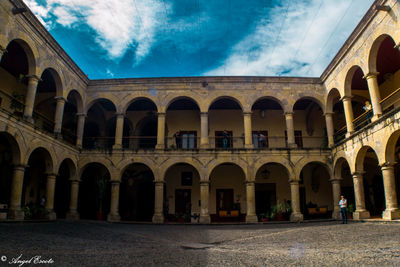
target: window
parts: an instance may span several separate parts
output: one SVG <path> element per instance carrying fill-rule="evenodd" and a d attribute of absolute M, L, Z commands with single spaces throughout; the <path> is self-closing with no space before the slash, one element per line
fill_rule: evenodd
<path fill-rule="evenodd" d="M 215 147 L 218 148 L 232 148 L 233 146 L 233 140 L 232 135 L 233 137 L 233 132 L 231 131 L 227 131 L 224 135 L 224 131 L 215 131 Z M 224 145 L 224 140 L 226 140 L 225 143 Z"/>
<path fill-rule="evenodd" d="M 294 131 L 295 143 L 296 143 L 298 148 L 303 148 L 302 133 L 302 131 Z M 287 139 L 287 131 L 285 131 L 285 138 L 286 146 L 288 146 Z"/>
<path fill-rule="evenodd" d="M 268 131 L 253 131 L 252 134 L 252 136 L 254 148 L 267 148 L 269 147 L 268 138 Z"/>
<path fill-rule="evenodd" d="M 180 140 L 180 145 L 179 147 L 183 149 L 193 149 L 197 148 L 197 132 L 195 131 L 180 131 L 179 134 Z"/>

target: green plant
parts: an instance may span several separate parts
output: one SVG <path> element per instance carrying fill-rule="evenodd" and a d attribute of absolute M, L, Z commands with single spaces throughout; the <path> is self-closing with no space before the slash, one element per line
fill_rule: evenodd
<path fill-rule="evenodd" d="M 354 211 L 354 204 L 349 204 L 347 208 L 346 209 L 347 213 L 353 213 Z"/>

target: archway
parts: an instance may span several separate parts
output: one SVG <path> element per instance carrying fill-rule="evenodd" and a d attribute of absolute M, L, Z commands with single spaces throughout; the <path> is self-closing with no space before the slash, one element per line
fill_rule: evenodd
<path fill-rule="evenodd" d="M 243 148 L 245 140 L 244 139 L 244 124 L 243 113 L 242 108 L 237 100 L 233 98 L 227 97 L 221 97 L 216 100 L 210 105 L 208 113 L 209 121 L 210 143 L 211 147 L 226 149 L 237 148 Z M 228 142 L 224 142 L 225 139 Z"/>
<path fill-rule="evenodd" d="M 144 221 L 151 222 L 154 211 L 154 175 L 150 168 L 143 164 L 139 163 L 135 163 L 128 166 L 124 171 L 122 175 L 120 188 L 119 211 L 122 220 L 133 221 Z"/>
<path fill-rule="evenodd" d="M 67 100 L 65 104 L 62 122 L 62 127 L 61 131 L 63 139 L 71 144 L 75 145 L 76 143 L 77 118 L 78 109 L 82 113 L 82 100 L 80 95 L 77 91 L 73 90 L 68 94 Z"/>
<path fill-rule="evenodd" d="M 340 94 L 339 92 L 336 88 L 332 88 L 334 89 L 331 89 L 328 95 L 326 113 L 331 113 L 332 115 L 332 119 L 334 135 L 334 142 L 336 143 L 345 138 L 346 130 L 346 123 L 343 104 L 341 100 Z"/>
<path fill-rule="evenodd" d="M 115 140 L 115 123 L 112 125 L 106 123 L 115 116 L 116 109 L 114 105 L 110 100 L 104 99 L 98 99 L 90 108 L 87 113 L 87 117 L 85 121 L 84 133 L 83 140 L 83 148 L 88 149 L 92 149 L 111 150 L 114 144 Z"/>
<path fill-rule="evenodd" d="M 350 217 L 355 210 L 355 200 L 354 187 L 353 180 L 350 167 L 347 160 L 344 158 L 339 158 L 336 163 L 335 168 L 334 174 L 334 178 L 340 179 L 340 194 L 344 196 L 347 200 L 348 217 L 349 215 Z M 338 203 L 333 203 L 334 205 L 338 205 Z"/>
<path fill-rule="evenodd" d="M 306 219 L 325 218 L 330 218 L 333 210 L 332 187 L 330 181 L 329 183 L 330 175 L 326 167 L 324 164 L 317 162 L 310 162 L 303 167 L 300 174 L 300 205 L 301 211 Z"/>
<path fill-rule="evenodd" d="M 253 144 L 255 148 L 268 148 L 285 147 L 284 133 L 286 129 L 284 113 L 283 109 L 279 101 L 273 98 L 261 98 L 254 103 L 252 107 L 252 134 Z"/>
<path fill-rule="evenodd" d="M 128 107 L 126 111 L 126 118 L 130 123 L 136 127 L 131 127 L 128 131 L 125 127 L 125 125 L 129 123 L 126 121 L 124 122 L 124 130 L 123 147 L 133 149 L 154 149 L 157 143 L 157 108 L 153 101 L 146 98 L 138 98 L 133 101 Z"/>
<path fill-rule="evenodd" d="M 56 179 L 56 183 L 54 201 L 54 211 L 56 212 L 57 218 L 66 218 L 66 215 L 69 209 L 70 200 L 71 192 L 70 179 L 74 177 L 76 170 L 73 162 L 69 159 L 65 159 L 61 164 L 59 168 L 58 174 Z"/>
<path fill-rule="evenodd" d="M 81 181 L 80 185 L 78 201 L 78 211 L 82 219 L 101 220 L 105 220 L 110 211 L 110 199 L 111 195 L 110 178 L 110 174 L 107 168 L 103 165 L 99 163 L 90 163 L 84 167 L 81 177 Z"/>
<path fill-rule="evenodd" d="M 212 221 L 222 222 L 227 221 L 245 221 L 246 213 L 246 197 L 245 178 L 245 174 L 241 167 L 232 163 L 225 163 L 219 165 L 213 169 L 210 175 L 210 216 Z"/>
<path fill-rule="evenodd" d="M 324 148 L 328 146 L 327 134 L 326 129 L 326 125 L 321 106 L 314 99 L 310 98 L 302 98 L 295 102 L 293 109 L 294 113 L 293 117 L 294 125 L 294 130 L 295 142 L 298 148 Z M 287 139 L 287 134 L 285 130 L 285 136 Z"/>
<path fill-rule="evenodd" d="M 169 203 L 164 205 L 164 216 L 168 215 L 165 219 L 168 221 L 189 222 L 198 220 L 200 213 L 200 177 L 196 168 L 191 165 L 184 163 L 177 163 L 170 167 L 166 172 L 164 180 L 165 180 L 165 186 L 164 203 Z"/>
<path fill-rule="evenodd" d="M 396 192 L 397 200 L 397 206 L 400 206 L 400 163 L 399 165 L 400 159 L 400 130 L 397 130 L 391 135 L 387 142 L 385 152 L 385 158 L 386 162 L 392 165 L 394 174 Z"/>
<path fill-rule="evenodd" d="M 277 163 L 268 163 L 260 167 L 256 174 L 255 187 L 256 213 L 260 221 L 265 220 L 289 220 L 291 211 L 291 194 L 289 182 L 289 176 L 287 168 L 281 164 Z"/>
<path fill-rule="evenodd" d="M 193 99 L 185 97 L 181 97 L 172 101 L 167 108 L 166 115 L 166 120 L 168 141 L 167 146 L 168 147 L 179 149 L 195 149 L 199 146 L 198 138 L 200 134 L 200 110 L 197 104 Z"/>

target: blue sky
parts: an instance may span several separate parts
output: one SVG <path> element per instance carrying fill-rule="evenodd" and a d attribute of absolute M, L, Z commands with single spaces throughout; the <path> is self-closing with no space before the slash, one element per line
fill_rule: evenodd
<path fill-rule="evenodd" d="M 292 76 L 319 77 L 371 5 L 374 0 L 201 0 L 24 0 L 53 36 L 80 67 L 91 79 L 141 77 L 200 76 Z"/>

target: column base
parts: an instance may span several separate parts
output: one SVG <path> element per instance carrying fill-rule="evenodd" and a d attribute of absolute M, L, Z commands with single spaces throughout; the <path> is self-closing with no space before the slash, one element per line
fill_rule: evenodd
<path fill-rule="evenodd" d="M 200 215 L 200 223 L 203 224 L 209 224 L 211 223 L 211 219 L 209 215 Z"/>
<path fill-rule="evenodd" d="M 293 144 L 288 144 L 288 148 L 298 148 L 298 145 L 295 143 L 291 143 Z"/>
<path fill-rule="evenodd" d="M 108 214 L 107 219 L 108 222 L 119 222 L 120 220 L 120 215 L 116 214 Z"/>
<path fill-rule="evenodd" d="M 258 219 L 256 215 L 246 215 L 246 223 L 257 223 L 258 221 Z"/>
<path fill-rule="evenodd" d="M 386 220 L 393 220 L 400 219 L 400 211 L 398 209 L 394 209 L 392 210 L 385 210 L 382 214 L 382 218 Z"/>
<path fill-rule="evenodd" d="M 200 144 L 200 148 L 202 149 L 206 149 L 210 148 L 210 145 L 208 144 Z"/>
<path fill-rule="evenodd" d="M 24 116 L 24 120 L 29 123 L 34 124 L 34 121 L 32 117 L 28 117 Z"/>
<path fill-rule="evenodd" d="M 347 132 L 345 135 L 346 138 L 350 137 L 354 132 Z"/>
<path fill-rule="evenodd" d="M 253 149 L 254 147 L 254 145 L 252 144 L 245 144 L 244 148 L 245 146 L 245 149 Z"/>
<path fill-rule="evenodd" d="M 304 217 L 302 213 L 291 213 L 290 217 L 290 221 L 293 222 L 299 222 L 304 220 Z"/>
<path fill-rule="evenodd" d="M 114 144 L 112 147 L 113 150 L 122 150 L 122 145 L 120 144 Z"/>
<path fill-rule="evenodd" d="M 12 220 L 21 221 L 19 220 L 24 220 L 24 211 L 19 209 L 20 210 L 15 210 L 9 209 L 8 214 L 8 219 Z"/>
<path fill-rule="evenodd" d="M 381 117 L 382 114 L 374 114 L 371 119 L 371 122 L 373 122 L 377 120 Z"/>
<path fill-rule="evenodd" d="M 359 211 L 355 210 L 357 211 L 353 212 L 353 220 L 357 220 L 366 219 L 370 218 L 370 214 L 369 211 L 363 210 L 365 211 Z"/>
<path fill-rule="evenodd" d="M 80 218 L 80 217 L 79 213 L 75 211 L 76 212 L 68 212 L 66 215 L 66 219 L 73 220 L 79 220 Z"/>
<path fill-rule="evenodd" d="M 161 214 L 154 214 L 152 220 L 153 223 L 156 224 L 163 224 L 164 222 L 164 216 Z"/>
<path fill-rule="evenodd" d="M 165 149 L 165 145 L 163 144 L 157 144 L 155 148 L 155 149 L 160 150 L 164 150 Z"/>
<path fill-rule="evenodd" d="M 332 219 L 337 220 L 341 220 L 342 219 L 341 216 L 341 211 L 333 211 L 332 215 Z"/>
<path fill-rule="evenodd" d="M 46 215 L 46 219 L 51 220 L 56 220 L 57 218 L 56 213 L 53 211 L 51 211 Z"/>

